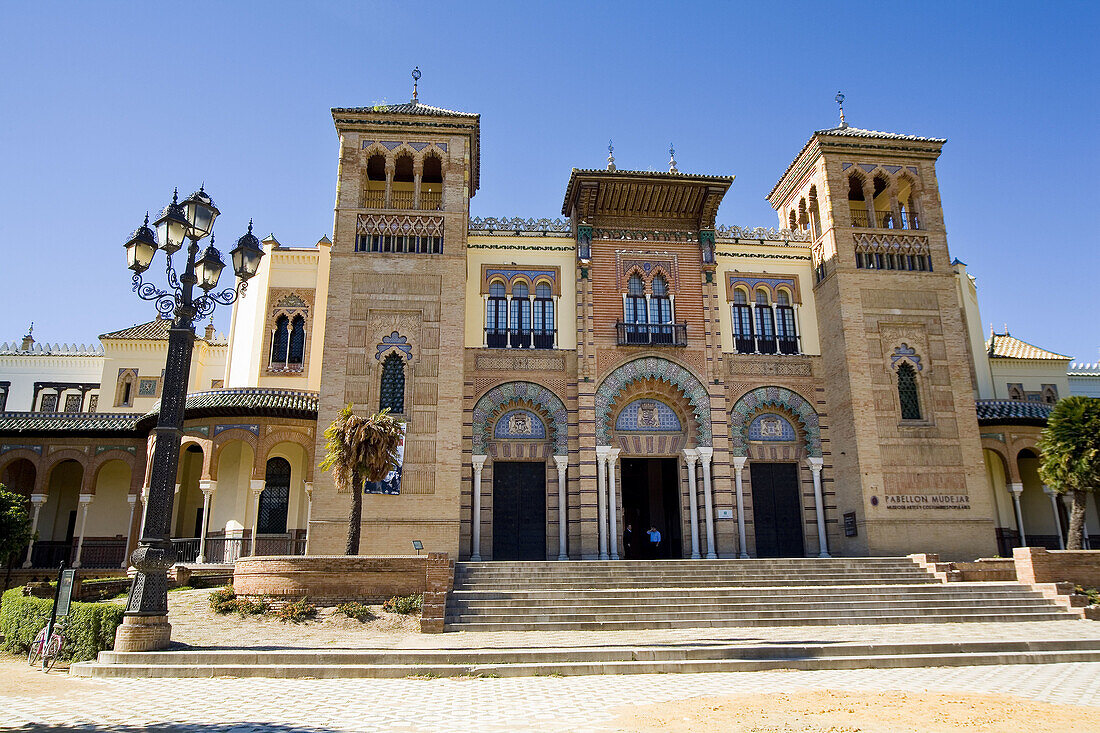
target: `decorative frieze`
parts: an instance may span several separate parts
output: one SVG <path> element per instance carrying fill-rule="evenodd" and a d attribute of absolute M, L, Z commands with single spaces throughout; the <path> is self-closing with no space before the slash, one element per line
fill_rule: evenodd
<path fill-rule="evenodd" d="M 744 355 L 734 355 L 726 354 L 725 359 L 727 374 L 731 376 L 791 377 L 813 377 L 812 363 L 807 359 L 788 357 L 764 357 L 760 358 Z"/>
<path fill-rule="evenodd" d="M 565 359 L 561 356 L 516 354 L 516 355 L 479 354 L 475 359 L 475 369 L 482 371 L 565 371 Z"/>

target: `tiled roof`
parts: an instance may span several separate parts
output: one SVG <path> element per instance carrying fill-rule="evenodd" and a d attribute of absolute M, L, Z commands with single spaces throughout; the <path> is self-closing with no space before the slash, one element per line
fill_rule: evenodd
<path fill-rule="evenodd" d="M 96 357 L 104 355 L 101 344 L 88 345 L 80 344 L 54 344 L 34 342 L 29 350 L 21 349 L 22 343 L 14 341 L 10 343 L 0 343 L 0 355 L 9 356 L 71 356 Z"/>
<path fill-rule="evenodd" d="M 1017 400 L 976 400 L 976 407 L 977 417 L 980 424 L 987 425 L 992 424 L 1045 425 L 1053 405 L 1048 403 Z"/>
<path fill-rule="evenodd" d="M 1068 376 L 1100 376 L 1100 363 L 1076 363 L 1071 363 L 1067 371 Z"/>
<path fill-rule="evenodd" d="M 158 318 L 151 321 L 116 331 L 99 335 L 99 339 L 138 340 L 167 341 L 169 330 L 171 326 L 171 320 Z M 216 345 L 225 344 L 222 340 L 207 341 L 200 330 L 196 335 L 196 341 L 204 341 Z"/>
<path fill-rule="evenodd" d="M 899 133 L 894 133 L 846 126 L 824 129 L 815 131 L 799 152 L 791 161 L 787 168 L 766 197 L 769 201 L 771 197 L 802 155 L 818 136 L 845 137 L 933 143 L 942 144 L 947 140 L 942 138 L 925 137 Z"/>
<path fill-rule="evenodd" d="M 427 116 L 453 116 L 473 118 L 478 118 L 480 114 L 456 111 L 411 101 L 404 103 L 367 106 L 369 107 L 332 108 L 332 113 L 362 113 L 377 112 L 399 114 Z"/>
<path fill-rule="evenodd" d="M 83 413 L 46 413 L 24 412 L 2 412 L 0 416 L 0 433 L 121 433 L 134 432 L 140 416 L 135 414 Z"/>
<path fill-rule="evenodd" d="M 287 417 L 303 419 L 316 419 L 318 407 L 318 392 L 263 388 L 230 388 L 191 393 L 186 397 L 185 414 L 187 419 L 208 416 L 260 416 Z M 149 412 L 141 418 L 141 424 L 151 426 L 159 413 L 159 400 Z"/>
<path fill-rule="evenodd" d="M 1048 351 L 1016 338 L 1007 334 L 994 334 L 986 344 L 987 352 L 990 357 L 995 358 L 1041 360 L 1069 360 L 1071 357 Z"/>

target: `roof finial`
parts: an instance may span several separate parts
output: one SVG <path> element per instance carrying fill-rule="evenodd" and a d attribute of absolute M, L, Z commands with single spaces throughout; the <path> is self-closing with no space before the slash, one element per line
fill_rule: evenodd
<path fill-rule="evenodd" d="M 1010 335 L 1009 331 L 1007 327 L 1007 323 L 1003 324 L 1004 333 L 1005 337 Z"/>
<path fill-rule="evenodd" d="M 23 338 L 21 348 L 22 351 L 30 351 L 34 344 L 34 340 L 32 335 L 33 331 L 33 321 L 32 321 L 28 330 L 28 332 Z"/>
<path fill-rule="evenodd" d="M 414 104 L 418 104 L 418 95 L 417 84 L 422 75 L 417 64 L 411 74 L 414 82 L 411 103 Z"/>
<path fill-rule="evenodd" d="M 609 143 L 608 148 L 609 154 L 607 160 L 607 171 L 616 171 L 615 160 L 613 154 L 613 142 L 609 138 Z"/>
<path fill-rule="evenodd" d="M 849 127 L 845 120 L 845 116 L 843 106 L 845 99 L 845 95 L 838 91 L 835 97 L 835 100 L 838 104 L 840 116 L 840 123 L 839 127 L 842 129 Z"/>
<path fill-rule="evenodd" d="M 670 153 L 669 170 L 670 173 L 678 173 L 677 165 L 675 159 L 675 151 L 672 143 L 670 141 L 669 155 Z"/>

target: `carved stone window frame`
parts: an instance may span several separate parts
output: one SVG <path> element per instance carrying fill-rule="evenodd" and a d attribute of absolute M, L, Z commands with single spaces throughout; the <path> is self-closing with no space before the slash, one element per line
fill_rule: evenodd
<path fill-rule="evenodd" d="M 313 315 L 315 299 L 315 290 L 311 288 L 271 288 L 268 294 L 268 306 L 264 326 L 265 330 L 262 351 L 265 376 L 308 377 L 312 337 Z M 279 317 L 285 315 L 288 319 L 288 349 L 291 328 L 295 316 L 301 315 L 305 320 L 304 328 L 303 359 L 301 365 L 288 365 L 282 366 L 271 361 L 271 351 L 276 322 Z M 296 298 L 301 304 L 295 302 L 290 298 Z"/>

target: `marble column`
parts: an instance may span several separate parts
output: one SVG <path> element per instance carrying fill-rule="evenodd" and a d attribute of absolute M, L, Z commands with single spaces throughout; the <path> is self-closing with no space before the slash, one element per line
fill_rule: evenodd
<path fill-rule="evenodd" d="M 1057 492 L 1056 492 L 1048 486 L 1043 485 L 1042 490 L 1050 499 L 1056 528 L 1058 537 L 1059 548 L 1063 550 L 1066 549 L 1065 537 L 1063 531 L 1060 514 L 1058 508 Z"/>
<path fill-rule="evenodd" d="M 473 455 L 472 459 L 473 471 L 472 499 L 471 536 L 471 561 L 481 561 L 480 549 L 481 539 L 481 492 L 482 474 L 487 455 Z"/>
<path fill-rule="evenodd" d="M 747 542 L 746 521 L 744 505 L 743 478 L 743 470 L 748 458 L 744 456 L 737 456 L 732 459 L 735 472 L 737 518 L 739 541 L 739 557 L 746 560 L 750 557 L 747 551 Z"/>
<path fill-rule="evenodd" d="M 200 528 L 199 547 L 196 561 L 199 565 L 206 563 L 205 546 L 209 520 L 209 512 L 212 496 L 216 489 L 217 482 L 212 480 L 199 480 L 199 488 L 203 495 L 203 501 L 202 520 Z"/>
<path fill-rule="evenodd" d="M 567 509 L 567 477 L 568 455 L 555 455 L 553 458 L 557 468 L 558 478 L 558 518 L 559 548 L 558 561 L 568 560 L 567 535 L 568 524 Z"/>
<path fill-rule="evenodd" d="M 821 475 L 823 464 L 823 458 L 817 457 L 807 457 L 807 462 L 811 470 L 813 479 L 817 525 L 819 544 L 819 552 L 818 557 L 823 558 L 830 557 L 827 544 L 826 525 Z"/>
<path fill-rule="evenodd" d="M 83 545 L 85 537 L 86 521 L 89 507 L 94 499 L 94 494 L 80 494 L 79 499 L 79 503 L 81 512 L 79 532 L 75 558 L 72 564 L 73 569 L 82 567 L 81 559 Z"/>
<path fill-rule="evenodd" d="M 132 493 L 127 495 L 127 499 L 129 506 L 129 519 L 127 525 L 127 541 L 122 561 L 120 567 L 126 569 L 129 565 L 129 559 L 133 530 L 133 521 L 138 495 Z"/>
<path fill-rule="evenodd" d="M 689 505 L 691 552 L 691 559 L 697 559 L 701 558 L 698 526 L 698 507 L 696 477 L 696 464 L 698 460 L 698 452 L 694 449 L 684 449 L 683 453 L 688 471 Z"/>
<path fill-rule="evenodd" d="M 148 505 L 148 500 L 150 492 L 150 487 L 147 483 L 141 490 L 140 500 L 142 505 L 142 509 L 141 520 L 138 527 L 138 534 L 139 540 L 142 535 L 144 530 L 147 515 Z"/>
<path fill-rule="evenodd" d="M 250 490 L 253 500 L 253 508 L 252 513 L 253 519 L 251 531 L 251 539 L 249 556 L 255 556 L 258 530 L 258 512 L 261 495 L 265 487 L 265 480 L 250 480 Z"/>
<path fill-rule="evenodd" d="M 702 467 L 704 490 L 704 498 L 705 518 L 708 548 L 707 559 L 714 559 L 718 557 L 716 550 L 712 489 L 711 462 L 713 455 L 713 447 L 699 447 L 697 449 Z"/>
<path fill-rule="evenodd" d="M 308 555 L 309 550 L 310 527 L 312 515 L 313 482 L 303 482 L 303 489 L 307 499 L 307 513 L 306 532 L 305 545 L 303 554 Z"/>
<path fill-rule="evenodd" d="M 1023 547 L 1027 546 L 1026 536 L 1020 501 L 1020 496 L 1023 490 L 1023 483 L 1010 483 L 1006 486 L 1012 495 L 1014 507 L 1018 528 L 1020 546 Z"/>
<path fill-rule="evenodd" d="M 26 557 L 22 567 L 29 568 L 32 566 L 32 557 L 33 547 L 35 543 L 35 535 L 37 530 L 41 509 L 49 496 L 45 494 L 36 494 L 32 493 L 30 498 L 33 508 L 33 516 L 30 530 L 31 538 L 27 547 Z"/>
<path fill-rule="evenodd" d="M 621 449 L 613 447 L 608 453 L 608 488 L 609 508 L 608 512 L 610 527 L 609 537 L 610 541 L 610 558 L 614 560 L 620 559 L 618 549 L 618 506 L 616 474 L 616 465 Z"/>
<path fill-rule="evenodd" d="M 607 529 L 607 455 L 610 450 L 610 446 L 596 446 L 598 490 L 597 505 L 599 560 L 609 560 Z"/>

